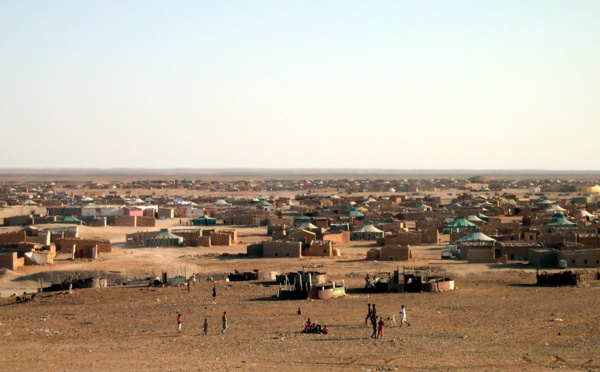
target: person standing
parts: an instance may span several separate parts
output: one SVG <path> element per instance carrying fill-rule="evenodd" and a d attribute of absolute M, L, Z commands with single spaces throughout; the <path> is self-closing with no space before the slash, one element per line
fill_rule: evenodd
<path fill-rule="evenodd" d="M 203 324 L 203 335 L 207 335 L 208 327 L 208 322 L 206 317 Z"/>
<path fill-rule="evenodd" d="M 377 338 L 377 318 L 376 316 L 372 314 L 370 319 L 372 326 L 372 331 L 371 338 Z"/>
<path fill-rule="evenodd" d="M 177 330 L 179 334 L 181 331 L 182 324 L 182 320 L 181 313 L 178 313 L 177 318 Z"/>
<path fill-rule="evenodd" d="M 369 302 L 368 307 L 368 312 L 365 318 L 365 325 L 367 325 L 368 321 L 370 318 L 372 314 L 371 304 Z"/>
<path fill-rule="evenodd" d="M 212 294 L 213 302 L 217 301 L 216 300 L 217 293 L 216 290 L 216 285 L 213 285 Z"/>
<path fill-rule="evenodd" d="M 189 294 L 191 290 L 191 283 L 188 279 L 187 284 L 187 290 Z"/>
<path fill-rule="evenodd" d="M 372 304 L 372 316 L 373 316 L 377 317 L 377 313 L 376 306 L 375 304 Z"/>
<path fill-rule="evenodd" d="M 226 334 L 225 333 L 228 327 L 228 321 L 227 317 L 226 312 L 224 312 L 222 318 L 222 334 Z"/>
<path fill-rule="evenodd" d="M 377 338 L 383 338 L 384 336 L 384 330 L 385 324 L 383 318 L 384 317 L 379 317 L 378 328 Z"/>
<path fill-rule="evenodd" d="M 400 327 L 402 327 L 403 323 L 406 323 L 408 327 L 409 326 L 411 325 L 407 320 L 407 316 L 405 306 L 403 305 L 401 305 L 400 316 L 401 317 L 400 322 Z"/>

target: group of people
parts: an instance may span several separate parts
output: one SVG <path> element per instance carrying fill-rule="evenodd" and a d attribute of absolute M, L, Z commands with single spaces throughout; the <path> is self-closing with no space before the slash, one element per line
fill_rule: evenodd
<path fill-rule="evenodd" d="M 228 328 L 228 323 L 227 312 L 225 311 L 222 316 L 222 329 L 221 333 L 224 335 Z M 182 324 L 182 314 L 178 312 L 176 320 L 177 324 L 177 332 L 181 334 Z M 208 333 L 208 320 L 209 319 L 205 318 L 203 324 L 203 335 L 207 335 Z"/>
<path fill-rule="evenodd" d="M 308 319 L 303 330 L 304 333 L 311 333 L 326 334 L 330 333 L 326 325 L 321 326 L 321 325 L 311 322 L 310 318 L 308 318 Z"/>
<path fill-rule="evenodd" d="M 383 317 L 377 315 L 376 304 L 372 304 L 368 303 L 368 312 L 365 319 L 365 324 L 366 326 L 370 320 L 373 330 L 370 338 L 383 338 L 384 334 L 385 322 Z M 400 314 L 400 328 L 405 322 L 410 327 L 410 323 L 407 321 L 405 305 L 401 305 Z"/>

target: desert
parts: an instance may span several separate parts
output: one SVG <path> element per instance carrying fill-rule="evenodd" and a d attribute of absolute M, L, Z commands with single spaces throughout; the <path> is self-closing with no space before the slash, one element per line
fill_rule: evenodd
<path fill-rule="evenodd" d="M 441 260 L 440 250 L 448 244 L 451 235 L 441 233 L 438 243 L 411 246 L 412 259 L 405 261 L 366 260 L 368 252 L 376 246 L 374 241 L 351 241 L 334 244 L 341 254 L 337 257 L 259 258 L 246 255 L 247 246 L 269 238 L 266 226 L 209 226 L 218 229 L 237 229 L 237 240 L 229 246 L 191 247 L 132 247 L 125 243 L 125 236 L 140 229 L 132 226 L 108 226 L 101 227 L 78 226 L 80 238 L 108 239 L 112 245 L 111 253 L 100 253 L 96 259 L 73 259 L 69 254 L 59 253 L 51 265 L 24 266 L 16 270 L 4 270 L 0 279 L 1 297 L 0 333 L 3 340 L 3 369 L 100 370 L 262 370 L 266 369 L 303 371 L 318 370 L 536 370 L 560 368 L 566 370 L 599 370 L 600 362 L 596 354 L 600 343 L 598 310 L 600 285 L 594 269 L 579 269 L 585 283 L 581 286 L 536 286 L 536 268 L 524 262 L 512 260 L 489 263 L 471 263 L 467 260 Z M 376 293 L 364 290 L 365 276 L 401 270 L 406 267 L 432 267 L 454 278 L 455 290 L 446 292 L 396 293 Z M 331 280 L 345 283 L 347 296 L 329 299 L 277 300 L 280 285 L 266 277 L 268 272 L 286 273 L 300 270 L 326 272 Z M 62 281 L 69 276 L 107 278 L 109 287 L 38 292 L 39 286 Z M 162 273 L 198 279 L 185 286 L 122 285 L 128 280 L 158 276 Z M 386 322 L 383 338 L 371 339 L 371 326 L 366 324 L 367 304 L 376 304 L 378 313 Z M 170 189 L 169 197 L 224 198 L 233 191 Z M 257 270 L 263 275 L 257 280 L 235 282 L 226 280 L 227 273 Z M 191 218 L 156 219 L 155 229 L 175 229 L 188 224 Z M 314 322 L 328 327 L 329 334 L 309 334 L 301 332 L 308 317 Z M 76 198 L 105 195 L 107 190 L 92 190 L 87 187 L 70 191 Z M 427 195 L 462 195 L 463 190 L 450 190 L 412 193 L 420 201 Z M 359 198 L 377 198 L 403 193 L 384 191 L 357 194 Z M 293 199 L 298 191 L 275 191 L 270 199 Z M 252 198 L 268 192 L 235 191 L 236 199 Z M 406 305 L 410 326 L 400 326 L 400 305 Z M 13 295 L 37 293 L 33 301 L 18 303 Z M 310 190 L 323 196 L 341 192 L 338 188 Z M 504 222 L 520 221 L 522 217 L 508 214 L 498 217 Z M 222 313 L 227 312 L 228 330 L 222 334 Z M 182 331 L 177 333 L 176 318 L 179 312 L 182 318 Z M 155 190 L 136 189 L 136 195 L 152 194 Z M 416 229 L 415 221 L 406 221 L 408 231 Z M 208 321 L 208 334 L 203 336 L 203 321 Z M 56 194 L 65 191 L 55 184 Z M 18 228 L 5 226 L 2 232 Z M 218 296 L 212 299 L 213 286 Z M 520 190 L 521 196 L 531 192 Z"/>

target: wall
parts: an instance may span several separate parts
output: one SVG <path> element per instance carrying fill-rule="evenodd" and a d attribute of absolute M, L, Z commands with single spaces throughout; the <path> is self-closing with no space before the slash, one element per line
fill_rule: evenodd
<path fill-rule="evenodd" d="M 62 253 L 72 254 L 72 247 L 75 246 L 78 253 L 82 249 L 89 249 L 84 247 L 93 246 L 97 246 L 97 253 L 109 253 L 112 251 L 112 247 L 111 243 L 107 240 L 95 239 L 83 239 L 67 238 L 63 238 L 56 241 L 57 250 Z"/>
<path fill-rule="evenodd" d="M 439 241 L 439 232 L 436 228 L 432 227 L 428 227 L 430 228 L 423 229 L 421 232 L 421 244 L 437 244 Z"/>
<path fill-rule="evenodd" d="M 267 258 L 284 257 L 293 257 L 297 258 L 301 257 L 301 252 L 302 242 L 272 241 L 264 241 L 263 244 L 263 257 Z"/>
<path fill-rule="evenodd" d="M 310 246 L 302 251 L 302 256 L 314 256 L 329 257 L 333 256 L 333 242 L 320 240 L 316 240 L 311 242 Z"/>
<path fill-rule="evenodd" d="M 48 210 L 46 207 L 34 206 L 9 206 L 11 207 L 0 208 L 0 219 L 18 216 L 30 216 L 31 214 L 36 215 L 45 216 L 48 214 Z"/>
<path fill-rule="evenodd" d="M 351 235 L 350 231 L 340 231 L 338 232 L 328 232 L 323 234 L 323 240 L 329 240 L 335 243 L 346 243 L 350 242 L 350 239 Z"/>
<path fill-rule="evenodd" d="M 93 221 L 88 222 L 88 226 L 93 227 L 106 227 L 107 225 L 107 218 L 105 217 L 97 217 L 92 220 Z"/>
<path fill-rule="evenodd" d="M 469 263 L 495 263 L 496 259 L 494 253 L 494 248 L 480 248 L 470 247 L 467 255 L 467 259 Z"/>
<path fill-rule="evenodd" d="M 26 232 L 22 230 L 20 231 L 12 232 L 8 233 L 0 234 L 0 244 L 5 243 L 14 243 L 25 242 L 26 240 Z"/>
<path fill-rule="evenodd" d="M 175 213 L 174 209 L 170 208 L 158 208 L 157 217 L 159 219 L 170 219 L 174 218 L 175 214 Z"/>
<path fill-rule="evenodd" d="M 23 258 L 19 259 L 17 256 L 17 252 L 13 252 L 11 253 L 0 253 L 0 267 L 2 267 L 11 270 L 16 270 L 19 268 L 24 266 L 24 260 Z"/>
<path fill-rule="evenodd" d="M 218 232 L 213 232 L 215 233 L 211 233 L 210 237 L 211 241 L 211 245 L 216 246 L 228 246 L 232 245 L 232 237 L 230 234 Z"/>
<path fill-rule="evenodd" d="M 366 258 L 368 260 L 379 260 L 380 258 L 380 249 L 369 249 L 371 250 L 367 251 Z"/>
<path fill-rule="evenodd" d="M 557 254 L 557 259 L 566 261 L 568 267 L 579 268 L 600 268 L 600 249 L 579 249 L 581 250 L 559 251 Z"/>
<path fill-rule="evenodd" d="M 198 246 L 203 247 L 211 247 L 211 237 L 209 236 L 202 236 L 198 238 Z"/>
<path fill-rule="evenodd" d="M 130 216 L 125 215 L 127 216 L 116 216 L 114 222 L 114 226 L 130 226 L 134 227 L 138 225 L 136 223 L 137 221 L 137 216 L 133 215 L 128 215 Z"/>
<path fill-rule="evenodd" d="M 156 219 L 153 217 L 139 217 L 139 215 L 136 219 L 136 226 L 139 227 L 155 227 L 156 223 Z"/>
<path fill-rule="evenodd" d="M 558 250 L 552 249 L 531 249 L 529 252 L 529 265 L 540 268 L 545 268 L 549 267 L 553 268 L 557 267 L 558 258 Z"/>
<path fill-rule="evenodd" d="M 406 246 L 394 245 L 386 245 L 380 249 L 380 261 L 407 261 L 413 258 L 412 253 L 410 247 Z"/>

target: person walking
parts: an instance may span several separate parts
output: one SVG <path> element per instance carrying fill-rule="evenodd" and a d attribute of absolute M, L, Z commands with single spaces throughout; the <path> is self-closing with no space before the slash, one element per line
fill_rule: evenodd
<path fill-rule="evenodd" d="M 371 338 L 377 338 L 377 326 L 378 326 L 377 322 L 377 318 L 376 316 L 372 314 L 370 319 L 372 327 L 372 331 Z"/>
<path fill-rule="evenodd" d="M 187 284 L 187 290 L 189 294 L 191 290 L 191 283 L 188 279 Z"/>
<path fill-rule="evenodd" d="M 216 300 L 217 293 L 216 289 L 216 285 L 213 285 L 212 294 L 213 302 L 217 301 Z"/>
<path fill-rule="evenodd" d="M 376 306 L 375 304 L 372 304 L 372 316 L 373 316 L 377 317 L 377 313 Z"/>
<path fill-rule="evenodd" d="M 378 328 L 377 338 L 383 338 L 384 336 L 384 330 L 385 324 L 383 318 L 384 317 L 379 317 Z"/>
<path fill-rule="evenodd" d="M 368 323 L 368 319 L 369 320 L 372 314 L 371 304 L 369 302 L 368 307 L 368 312 L 365 318 L 365 325 L 369 324 Z"/>
<path fill-rule="evenodd" d="M 179 334 L 181 331 L 182 324 L 182 320 L 181 313 L 178 313 L 177 318 L 177 330 Z"/>
<path fill-rule="evenodd" d="M 203 335 L 207 335 L 208 327 L 208 322 L 206 317 L 203 324 Z"/>
<path fill-rule="evenodd" d="M 225 311 L 222 316 L 222 334 L 226 334 L 225 333 L 228 327 L 228 321 L 227 316 Z"/>
<path fill-rule="evenodd" d="M 402 327 L 403 323 L 406 323 L 408 327 L 409 326 L 411 325 L 407 320 L 407 316 L 405 306 L 403 305 L 401 305 L 400 314 L 400 325 L 398 326 Z"/>

